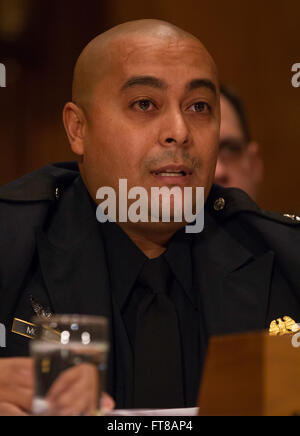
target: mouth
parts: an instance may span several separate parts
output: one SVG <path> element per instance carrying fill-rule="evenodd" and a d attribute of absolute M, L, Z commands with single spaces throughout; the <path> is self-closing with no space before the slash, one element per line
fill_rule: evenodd
<path fill-rule="evenodd" d="M 182 165 L 168 165 L 151 171 L 151 173 L 156 179 L 158 181 L 162 182 L 166 184 L 174 184 L 178 185 L 185 184 L 189 181 L 193 173 L 192 169 L 186 166 Z"/>

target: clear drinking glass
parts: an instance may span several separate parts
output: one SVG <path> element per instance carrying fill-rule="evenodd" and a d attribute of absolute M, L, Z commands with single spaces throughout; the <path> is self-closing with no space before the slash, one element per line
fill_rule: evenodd
<path fill-rule="evenodd" d="M 100 402 L 102 393 L 105 388 L 105 383 L 107 360 L 107 356 L 109 347 L 108 336 L 108 323 L 107 319 L 103 317 L 71 315 L 55 315 L 48 319 L 33 318 L 33 322 L 35 326 L 35 339 L 31 340 L 30 349 L 31 355 L 34 359 L 35 391 L 33 403 L 33 414 L 38 415 L 48 415 L 59 414 L 59 411 L 50 410 L 49 405 L 46 398 L 50 388 L 62 373 L 76 366 L 89 364 L 95 371 L 95 380 L 97 380 L 97 393 L 99 390 L 99 397 L 96 402 L 94 413 L 101 412 L 101 406 Z"/>

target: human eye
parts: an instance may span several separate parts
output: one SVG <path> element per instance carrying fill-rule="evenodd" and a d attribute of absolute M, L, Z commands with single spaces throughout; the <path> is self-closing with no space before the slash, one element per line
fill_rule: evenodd
<path fill-rule="evenodd" d="M 201 113 L 211 113 L 211 107 L 208 103 L 201 101 L 195 103 L 190 106 L 189 106 L 188 110 L 192 112 Z"/>
<path fill-rule="evenodd" d="M 231 138 L 233 139 L 225 140 L 221 141 L 220 146 L 219 153 L 219 157 L 222 161 L 226 162 L 227 161 L 232 161 L 240 158 L 243 154 L 246 148 L 246 145 L 244 141 Z"/>
<path fill-rule="evenodd" d="M 131 106 L 139 111 L 144 112 L 148 112 L 154 110 L 156 107 L 152 101 L 148 99 L 140 99 L 136 101 L 131 105 Z"/>
<path fill-rule="evenodd" d="M 223 151 L 229 154 L 229 153 L 233 155 L 238 155 L 242 153 L 245 148 L 245 144 L 244 141 L 236 139 L 233 138 L 233 139 L 221 141 L 220 146 L 220 151 Z"/>

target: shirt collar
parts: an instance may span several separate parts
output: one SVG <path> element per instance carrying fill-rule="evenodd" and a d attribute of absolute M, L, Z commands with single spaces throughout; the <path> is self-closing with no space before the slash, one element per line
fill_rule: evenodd
<path fill-rule="evenodd" d="M 122 229 L 115 223 L 106 222 L 101 226 L 107 257 L 111 283 L 118 304 L 121 310 L 123 308 L 130 294 L 138 276 L 143 266 L 147 260 L 147 258 Z M 190 299 L 192 299 L 192 265 L 191 252 L 192 236 L 188 234 L 182 229 L 174 235 L 170 242 L 167 250 L 163 255 L 167 261 L 175 277 Z"/>

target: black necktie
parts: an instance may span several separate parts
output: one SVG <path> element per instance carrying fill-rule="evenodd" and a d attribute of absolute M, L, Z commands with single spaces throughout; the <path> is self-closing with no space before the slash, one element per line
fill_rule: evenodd
<path fill-rule="evenodd" d="M 135 349 L 135 395 L 134 402 L 136 408 L 175 408 L 184 407 L 182 360 L 177 314 L 174 305 L 167 295 L 167 285 L 171 272 L 165 258 L 161 257 L 147 261 L 139 277 L 138 281 L 147 291 L 138 308 L 136 328 Z"/>

